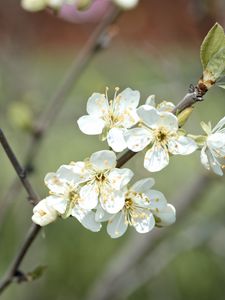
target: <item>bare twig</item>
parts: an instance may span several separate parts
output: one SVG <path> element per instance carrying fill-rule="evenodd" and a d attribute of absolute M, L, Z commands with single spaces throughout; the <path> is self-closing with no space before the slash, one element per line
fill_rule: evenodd
<path fill-rule="evenodd" d="M 108 26 L 114 22 L 118 16 L 120 11 L 116 7 L 112 7 L 104 19 L 99 25 L 94 32 L 82 50 L 80 55 L 74 62 L 71 68 L 50 102 L 49 107 L 40 118 L 35 127 L 26 157 L 26 169 L 30 166 L 37 152 L 37 149 L 43 136 L 43 135 L 54 120 L 56 115 L 60 110 L 64 102 L 64 99 L 72 88 L 74 84 L 93 56 L 104 44 L 103 36 L 105 33 Z M 22 246 L 9 269 L 4 278 L 0 283 L 0 293 L 4 291 L 13 281 L 22 261 L 36 237 L 41 227 L 37 225 L 33 224 L 30 228 Z M 0 139 L 1 143 L 17 173 L 33 204 L 39 202 L 39 196 L 34 191 L 26 176 L 26 171 L 21 167 L 6 138 L 2 131 L 0 133 Z"/>
<path fill-rule="evenodd" d="M 23 259 L 27 253 L 31 245 L 37 236 L 41 228 L 41 227 L 33 223 L 29 230 L 26 237 L 25 238 L 20 250 L 19 250 L 17 255 L 15 256 L 14 260 L 9 268 L 9 269 L 5 276 L 0 282 L 0 294 L 17 278 L 16 273 L 18 273 L 18 271 L 23 260 Z"/>
<path fill-rule="evenodd" d="M 87 298 L 89 300 L 105 300 L 114 299 L 115 293 L 120 280 L 127 274 L 130 272 L 135 265 L 139 263 L 142 258 L 149 252 L 153 250 L 158 243 L 167 235 L 169 229 L 164 228 L 160 230 L 155 230 L 148 235 L 133 235 L 131 238 L 120 251 L 117 255 L 116 254 L 107 265 L 104 271 L 98 280 L 90 290 L 89 290 Z M 189 185 L 185 184 L 185 189 L 170 203 L 175 203 L 177 212 L 177 224 L 193 205 L 196 199 L 199 199 L 202 195 L 209 187 L 213 177 L 202 175 L 193 180 Z"/>
<path fill-rule="evenodd" d="M 44 136 L 49 128 L 53 123 L 65 102 L 67 97 L 83 72 L 93 58 L 99 51 L 105 47 L 105 39 L 108 43 L 111 36 L 109 36 L 107 31 L 110 25 L 115 22 L 121 12 L 116 6 L 112 6 L 103 20 L 96 28 L 80 52 L 80 53 L 75 59 L 62 81 L 62 82 L 58 87 L 50 100 L 48 106 L 35 124 L 27 152 L 25 156 L 25 170 L 29 171 L 33 169 L 33 162 L 37 154 Z M 21 187 L 18 183 L 18 179 L 16 177 L 3 197 L 2 202 L 2 206 L 0 210 L 0 223 L 3 222 L 4 216 L 11 201 L 18 193 Z"/>
<path fill-rule="evenodd" d="M 29 201 L 33 202 L 32 203 L 32 204 L 36 204 L 40 201 L 39 197 L 34 190 L 31 185 L 28 179 L 27 178 L 25 169 L 21 166 L 13 151 L 8 142 L 2 130 L 0 128 L 0 142 L 11 163 L 13 166 L 22 184 L 27 192 Z"/>

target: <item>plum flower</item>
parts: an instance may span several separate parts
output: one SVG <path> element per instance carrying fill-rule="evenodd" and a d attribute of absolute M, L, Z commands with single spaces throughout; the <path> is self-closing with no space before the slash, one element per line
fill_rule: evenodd
<path fill-rule="evenodd" d="M 77 162 L 72 165 L 76 170 L 75 172 L 78 174 L 83 182 L 80 189 L 80 206 L 85 209 L 92 209 L 96 208 L 99 203 L 103 209 L 107 212 L 111 214 L 117 213 L 124 205 L 125 199 L 125 195 L 124 188 L 131 179 L 134 173 L 129 169 L 125 168 L 122 169 L 116 168 L 116 156 L 114 152 L 107 150 L 104 150 L 93 153 L 89 159 L 84 162 Z"/>
<path fill-rule="evenodd" d="M 208 125 L 203 122 L 201 123 L 202 129 L 206 132 L 207 136 L 205 140 L 205 142 L 201 151 L 201 162 L 205 168 L 209 170 L 211 168 L 215 174 L 222 176 L 223 175 L 223 171 L 222 170 L 225 166 L 225 165 L 221 165 L 221 164 L 218 159 L 225 158 L 225 126 L 224 128 L 225 122 L 225 118 L 224 116 L 212 130 L 210 122 Z"/>
<path fill-rule="evenodd" d="M 47 201 L 48 205 L 51 209 L 56 211 L 58 215 L 65 219 L 70 216 L 74 217 L 86 228 L 90 230 L 95 232 L 100 230 L 101 224 L 96 222 L 94 212 L 87 209 L 83 209 L 80 205 L 80 197 L 79 192 L 80 188 L 79 185 L 82 181 L 80 177 L 74 172 L 74 167 L 71 165 L 63 165 L 58 169 L 56 173 L 48 173 L 45 177 L 44 181 L 49 189 L 50 196 L 43 200 Z M 38 205 L 43 201 L 42 200 Z"/>
<path fill-rule="evenodd" d="M 159 171 L 169 164 L 169 154 L 178 155 L 176 154 L 187 155 L 193 152 L 197 149 L 196 143 L 190 138 L 180 134 L 178 130 L 178 118 L 170 112 L 166 111 L 160 111 L 150 105 L 144 105 L 137 108 L 137 113 L 140 119 L 140 128 L 135 128 L 128 130 L 125 134 L 125 139 L 127 143 L 127 147 L 134 152 L 138 152 L 149 146 L 144 158 L 144 167 L 151 172 Z"/>
<path fill-rule="evenodd" d="M 40 226 L 45 226 L 53 222 L 57 219 L 58 215 L 58 212 L 52 207 L 51 203 L 51 199 L 48 198 L 50 197 L 47 197 L 39 202 L 33 209 L 33 212 L 32 221 Z"/>
<path fill-rule="evenodd" d="M 138 117 L 136 111 L 139 101 L 140 97 L 140 93 L 138 91 L 128 88 L 117 95 L 115 92 L 114 99 L 109 101 L 108 98 L 107 93 L 105 94 L 94 93 L 88 100 L 87 105 L 87 109 L 88 115 L 83 116 L 78 119 L 78 125 L 81 131 L 86 134 L 91 135 L 101 135 L 102 140 L 107 140 L 108 144 L 114 151 L 119 152 L 123 151 L 127 147 L 126 143 L 124 139 L 124 135 L 128 128 L 130 128 L 135 125 L 138 121 Z"/>
<path fill-rule="evenodd" d="M 124 206 L 121 211 L 114 215 L 109 221 L 107 227 L 107 232 L 112 238 L 116 238 L 122 236 L 126 231 L 129 225 L 135 228 L 136 231 L 140 233 L 146 233 L 152 230 L 156 226 L 167 226 L 175 222 L 175 209 L 172 205 L 168 204 L 164 196 L 161 192 L 154 190 L 150 190 L 154 183 L 154 181 L 151 177 L 137 181 L 130 189 L 127 190 L 125 198 L 125 202 Z"/>

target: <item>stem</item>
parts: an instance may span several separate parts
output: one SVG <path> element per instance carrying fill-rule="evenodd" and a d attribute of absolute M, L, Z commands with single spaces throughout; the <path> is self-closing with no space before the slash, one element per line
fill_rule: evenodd
<path fill-rule="evenodd" d="M 27 177 L 25 169 L 23 169 L 15 155 L 7 140 L 7 139 L 2 130 L 0 128 L 0 142 L 11 163 L 15 170 L 22 184 L 27 192 L 28 196 L 28 200 L 31 201 L 32 204 L 36 204 L 38 203 L 40 199 L 32 187 Z"/>
<path fill-rule="evenodd" d="M 25 163 L 25 170 L 33 171 L 33 161 L 37 154 L 44 136 L 47 131 L 54 121 L 61 110 L 68 96 L 72 89 L 78 81 L 79 78 L 87 66 L 96 54 L 105 47 L 106 42 L 108 43 L 112 37 L 107 31 L 110 25 L 114 23 L 120 14 L 120 10 L 116 6 L 112 6 L 102 21 L 96 28 L 81 50 L 79 56 L 75 55 L 75 59 L 72 63 L 71 67 L 65 75 L 49 102 L 48 106 L 35 124 L 29 144 L 27 152 L 25 155 L 26 158 Z M 8 203 L 13 196 L 19 192 L 20 186 L 15 178 L 10 185 L 10 187 L 2 199 L 2 203 Z M 1 219 L 0 217 L 2 223 L 6 209 L 1 207 L 0 211 Z"/>
<path fill-rule="evenodd" d="M 1 293 L 12 283 L 16 273 L 18 270 L 28 250 L 40 231 L 41 227 L 33 223 L 29 230 L 23 244 L 22 244 L 21 248 L 18 253 L 15 257 L 14 260 L 9 268 L 9 269 L 6 276 L 5 277 L 1 282 L 0 280 L 0 293 Z"/>

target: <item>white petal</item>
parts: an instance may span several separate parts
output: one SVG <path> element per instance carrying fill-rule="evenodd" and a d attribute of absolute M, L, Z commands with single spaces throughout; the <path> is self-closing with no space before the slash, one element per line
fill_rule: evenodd
<path fill-rule="evenodd" d="M 168 111 L 166 112 L 171 112 L 175 107 L 175 105 L 171 102 L 164 101 L 162 102 L 157 106 L 157 110 L 161 111 L 161 112 L 165 111 L 164 112 Z"/>
<path fill-rule="evenodd" d="M 112 214 L 107 213 L 104 209 L 103 211 L 102 205 L 101 207 L 100 203 L 97 207 L 95 215 L 95 218 L 96 222 L 103 222 L 107 221 L 112 218 Z"/>
<path fill-rule="evenodd" d="M 80 178 L 79 174 L 75 173 L 74 171 L 74 167 L 71 165 L 63 165 L 57 170 L 56 174 L 59 179 L 60 180 L 61 180 L 68 183 L 68 182 L 75 185 L 75 184 L 80 182 Z"/>
<path fill-rule="evenodd" d="M 176 132 L 178 129 L 178 121 L 177 117 L 173 114 L 169 112 L 160 112 L 160 117 L 156 123 L 157 124 L 152 125 L 152 128 L 157 128 L 161 127 L 165 128 L 169 131 Z"/>
<path fill-rule="evenodd" d="M 156 106 L 155 95 L 150 95 L 146 100 L 145 104 L 148 105 L 153 106 L 151 107 L 155 107 Z"/>
<path fill-rule="evenodd" d="M 123 135 L 127 144 L 127 147 L 134 152 L 138 152 L 143 150 L 148 144 L 150 144 L 153 138 L 153 137 L 152 133 L 148 130 L 144 128 L 134 128 L 129 130 Z"/>
<path fill-rule="evenodd" d="M 41 226 L 45 226 L 55 221 L 58 215 L 57 211 L 50 205 L 49 197 L 47 197 L 39 202 L 33 209 L 33 212 L 32 221 L 37 224 Z"/>
<path fill-rule="evenodd" d="M 88 114 L 89 114 L 96 117 L 100 117 L 105 115 L 108 114 L 109 104 L 108 105 L 108 100 L 106 99 L 104 94 L 95 93 L 88 99 L 87 106 L 87 110 Z"/>
<path fill-rule="evenodd" d="M 130 181 L 134 174 L 130 169 L 126 168 L 121 169 L 117 168 L 115 168 L 109 173 L 108 177 L 108 181 L 109 181 L 112 188 L 116 190 L 120 190 Z"/>
<path fill-rule="evenodd" d="M 80 162 L 80 161 L 78 162 L 71 162 L 70 167 L 71 165 L 71 169 L 73 172 L 74 173 L 79 175 L 79 181 L 80 183 L 83 182 L 90 180 L 92 178 L 92 174 L 90 174 L 90 170 L 87 167 L 85 162 Z"/>
<path fill-rule="evenodd" d="M 143 213 L 141 217 L 137 218 L 132 218 L 132 224 L 135 228 L 137 232 L 142 233 L 146 233 L 150 231 L 154 228 L 155 224 L 155 220 L 153 214 L 149 211 L 145 209 L 145 211 L 143 208 Z"/>
<path fill-rule="evenodd" d="M 92 209 L 96 207 L 98 203 L 98 198 L 99 194 L 97 188 L 95 184 L 87 184 L 83 186 L 80 191 L 80 196 L 79 205 L 84 209 Z"/>
<path fill-rule="evenodd" d="M 48 197 L 49 201 L 50 204 L 52 208 L 53 208 L 58 212 L 61 214 L 64 214 L 67 206 L 67 204 L 69 200 L 69 199 L 64 198 L 62 197 L 58 197 L 53 195 Z"/>
<path fill-rule="evenodd" d="M 127 145 L 124 138 L 124 132 L 125 130 L 121 128 L 113 128 L 109 130 L 107 137 L 107 141 L 109 146 L 116 152 L 120 152 L 127 148 Z"/>
<path fill-rule="evenodd" d="M 44 179 L 44 181 L 46 185 L 49 189 L 52 192 L 56 194 L 64 194 L 66 191 L 66 186 L 65 181 L 60 180 L 57 175 L 56 173 L 47 173 Z"/>
<path fill-rule="evenodd" d="M 138 4 L 139 0 L 113 0 L 115 4 L 116 4 L 122 8 L 125 9 L 132 9 Z"/>
<path fill-rule="evenodd" d="M 167 203 L 167 201 L 164 195 L 160 191 L 154 190 L 148 190 L 150 191 L 146 191 L 145 194 L 149 199 L 150 201 L 149 206 L 153 211 L 157 211 L 161 210 L 166 207 Z"/>
<path fill-rule="evenodd" d="M 126 107 L 122 115 L 122 116 L 121 120 L 119 124 L 123 127 L 128 129 L 135 125 L 139 120 L 139 116 L 138 116 L 136 108 L 134 109 L 135 108 Z"/>
<path fill-rule="evenodd" d="M 162 210 L 158 213 L 154 214 L 159 218 L 160 218 L 160 222 L 157 222 L 158 225 L 163 226 L 168 226 L 174 223 L 175 223 L 176 219 L 176 211 L 173 205 L 169 204 L 167 204 L 167 206 Z"/>
<path fill-rule="evenodd" d="M 188 137 L 182 136 L 181 135 L 178 139 L 174 139 L 174 138 L 169 140 L 168 145 L 169 152 L 175 155 L 178 154 L 183 155 L 187 155 L 192 153 L 198 148 L 196 143 L 195 142 L 195 141 Z"/>
<path fill-rule="evenodd" d="M 208 148 L 206 148 L 206 154 L 208 158 L 209 162 L 209 164 L 214 173 L 220 176 L 223 176 L 223 172 L 220 164 L 216 158 Z"/>
<path fill-rule="evenodd" d="M 207 144 L 208 146 L 213 148 L 216 149 L 220 148 L 225 147 L 225 134 L 219 132 L 215 132 L 217 133 L 211 134 L 207 137 Z"/>
<path fill-rule="evenodd" d="M 117 98 L 119 98 L 114 100 L 119 102 L 122 109 L 128 108 L 128 107 L 132 108 L 136 108 L 138 106 L 140 98 L 140 92 L 136 90 L 133 90 L 129 88 L 126 88 L 125 90 L 120 93 L 117 97 Z"/>
<path fill-rule="evenodd" d="M 142 179 L 138 181 L 133 185 L 132 186 L 130 189 L 131 190 L 138 193 L 144 193 L 151 189 L 152 186 L 154 185 L 155 181 L 153 178 L 146 178 Z"/>
<path fill-rule="evenodd" d="M 105 192 L 100 194 L 100 200 L 102 207 L 106 212 L 110 214 L 114 214 L 118 212 L 124 207 L 125 199 L 125 193 L 121 191 L 117 191 L 109 193 Z"/>
<path fill-rule="evenodd" d="M 112 238 L 117 238 L 121 236 L 126 232 L 128 225 L 125 219 L 124 213 L 122 212 L 120 212 L 114 216 L 108 223 L 107 228 L 107 232 L 111 237 Z"/>
<path fill-rule="evenodd" d="M 105 121 L 97 117 L 89 116 L 90 115 L 86 115 L 81 117 L 80 117 L 77 122 L 80 130 L 84 133 L 88 135 L 94 135 L 101 134 L 105 125 Z"/>
<path fill-rule="evenodd" d="M 221 129 L 225 124 L 225 117 L 223 117 L 217 124 L 213 129 L 212 132 L 215 132 Z"/>
<path fill-rule="evenodd" d="M 169 164 L 169 155 L 167 149 L 164 148 L 156 145 L 152 145 L 154 146 L 146 152 L 144 160 L 144 166 L 148 171 L 153 172 L 159 171 L 161 170 Z"/>
<path fill-rule="evenodd" d="M 90 161 L 93 167 L 96 171 L 101 171 L 114 168 L 116 165 L 116 156 L 114 152 L 109 150 L 100 150 L 102 151 L 98 151 L 92 154 L 90 158 Z"/>
<path fill-rule="evenodd" d="M 137 109 L 137 113 L 140 119 L 140 121 L 144 122 L 148 127 L 152 128 L 153 125 L 159 120 L 160 116 L 160 115 L 154 107 L 147 105 L 142 105 Z"/>
<path fill-rule="evenodd" d="M 79 222 L 86 228 L 94 232 L 96 232 L 100 231 L 101 227 L 101 223 L 97 222 L 96 223 L 95 217 L 95 213 L 92 211 L 85 210 L 78 206 L 76 206 L 72 211 L 72 216 L 78 219 Z"/>
<path fill-rule="evenodd" d="M 205 151 L 206 151 L 206 146 L 204 146 L 201 151 L 200 157 L 201 161 L 201 162 L 206 169 L 209 170 L 210 168 L 208 158 Z"/>

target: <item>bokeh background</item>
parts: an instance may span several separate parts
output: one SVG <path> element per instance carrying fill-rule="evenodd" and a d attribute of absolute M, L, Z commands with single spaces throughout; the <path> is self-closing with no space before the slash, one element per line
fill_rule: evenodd
<path fill-rule="evenodd" d="M 60 220 L 44 229 L 33 244 L 22 265 L 22 270 L 28 272 L 40 265 L 47 265 L 47 269 L 41 278 L 31 283 L 13 284 L 1 295 L 2 300 L 52 299 L 56 300 L 69 299 L 195 299 L 225 299 L 225 194 L 224 179 L 210 175 L 201 193 L 197 193 L 188 209 L 184 211 L 176 224 L 167 229 L 156 229 L 144 236 L 139 236 L 131 229 L 121 238 L 114 240 L 107 236 L 105 227 L 98 233 L 93 233 L 86 230 L 74 219 Z M 195 84 L 201 75 L 201 67 L 199 57 L 199 49 L 202 39 L 216 20 L 225 27 L 225 6 L 223 1 L 215 0 L 185 0 L 163 1 L 142 0 L 139 6 L 131 11 L 122 13 L 112 30 L 114 36 L 108 46 L 94 57 L 79 79 L 74 83 L 74 87 L 44 138 L 33 165 L 34 172 L 30 175 L 30 179 L 41 197 L 45 197 L 47 190 L 43 183 L 43 178 L 47 172 L 54 171 L 62 164 L 77 160 L 82 160 L 93 152 L 108 147 L 95 137 L 84 136 L 77 128 L 76 119 L 85 113 L 87 98 L 94 92 L 104 92 L 107 85 L 110 89 L 109 94 L 114 95 L 114 88 L 118 86 L 122 89 L 128 86 L 141 91 L 142 104 L 149 94 L 155 94 L 158 100 L 169 100 L 177 103 L 186 93 L 190 84 Z M 23 11 L 18 0 L 1 0 L 0 7 L 0 123 L 21 163 L 26 160 L 25 154 L 28 147 L 30 134 L 29 128 L 47 106 L 50 98 L 61 81 L 65 73 L 103 16 L 94 21 L 74 24 L 58 18 L 49 12 L 31 13 Z M 2 277 L 20 245 L 31 223 L 32 206 L 26 201 L 25 191 L 17 192 L 5 210 L 4 197 L 15 177 L 15 173 L 4 152 L 0 149 L 0 276 Z M 193 186 L 205 173 L 199 158 L 200 153 L 197 152 L 189 156 L 172 158 L 169 166 L 159 173 L 153 174 L 156 181 L 156 188 L 165 194 L 169 202 L 182 206 Z M 203 103 L 199 103 L 186 126 L 194 134 L 202 133 L 199 124 L 201 120 L 207 121 L 211 120 L 214 126 L 225 114 L 225 91 L 215 87 L 207 94 Z M 150 175 L 143 169 L 143 156 L 139 154 L 126 165 L 134 169 L 136 180 Z M 147 241 L 153 246 L 138 257 L 139 246 Z M 120 272 L 123 264 L 130 265 L 126 271 Z M 157 239 L 158 231 L 164 231 L 163 237 Z M 118 273 L 114 281 L 110 281 L 111 276 Z M 107 291 L 114 290 L 114 295 L 107 295 Z"/>

